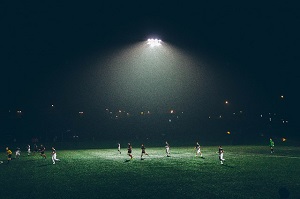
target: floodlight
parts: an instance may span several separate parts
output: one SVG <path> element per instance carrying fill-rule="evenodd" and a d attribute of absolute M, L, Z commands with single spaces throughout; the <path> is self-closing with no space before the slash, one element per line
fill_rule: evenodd
<path fill-rule="evenodd" d="M 151 39 L 153 38 L 147 40 L 147 44 L 148 44 L 152 47 L 161 45 L 161 40 L 157 39 Z"/>

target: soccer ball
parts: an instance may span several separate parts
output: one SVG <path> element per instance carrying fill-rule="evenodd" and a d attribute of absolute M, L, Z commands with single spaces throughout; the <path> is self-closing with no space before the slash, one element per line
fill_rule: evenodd
<path fill-rule="evenodd" d="M 0 161 L 0 164 L 4 163 L 2 162 L 4 161 Z"/>

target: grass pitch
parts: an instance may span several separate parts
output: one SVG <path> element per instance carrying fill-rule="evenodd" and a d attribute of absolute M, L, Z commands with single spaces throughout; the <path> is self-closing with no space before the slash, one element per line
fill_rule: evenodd
<path fill-rule="evenodd" d="M 25 198 L 73 198 L 123 198 L 233 198 L 279 198 L 279 191 L 282 187 L 288 190 L 291 198 L 300 198 L 300 147 L 276 147 L 274 155 L 269 153 L 269 148 L 264 146 L 223 146 L 224 150 L 225 165 L 221 165 L 218 159 L 217 146 L 202 147 L 203 158 L 195 157 L 195 150 L 191 147 L 171 147 L 171 157 L 166 157 L 164 148 L 147 148 L 146 152 L 150 155 L 140 159 L 141 151 L 137 145 L 133 150 L 134 160 L 129 160 L 126 149 L 122 149 L 122 154 L 118 153 L 117 149 L 66 150 L 60 151 L 57 147 L 57 157 L 62 161 L 52 165 L 50 151 L 46 152 L 48 158 L 44 160 L 39 154 L 28 156 L 24 151 L 19 159 L 14 159 L 7 165 L 5 153 L 0 155 L 0 160 L 5 161 L 0 166 L 0 198 L 16 199 Z"/>

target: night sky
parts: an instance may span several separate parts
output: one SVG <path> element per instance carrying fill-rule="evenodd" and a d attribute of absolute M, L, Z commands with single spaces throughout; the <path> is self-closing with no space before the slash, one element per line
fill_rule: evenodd
<path fill-rule="evenodd" d="M 108 107 L 135 110 L 146 108 L 150 110 L 165 109 L 197 110 L 207 114 L 214 113 L 227 99 L 236 110 L 244 109 L 259 113 L 263 111 L 272 111 L 280 102 L 280 95 L 284 96 L 286 114 L 295 122 L 299 109 L 297 93 L 300 77 L 297 68 L 299 64 L 299 6 L 290 2 L 278 1 L 261 2 L 225 1 L 214 2 L 206 1 L 194 3 L 182 2 L 154 2 L 140 1 L 134 4 L 129 1 L 103 2 L 92 3 L 72 1 L 66 2 L 17 2 L 5 1 L 0 4 L 1 44 L 1 102 L 0 106 L 2 111 L 35 110 L 54 104 L 64 109 L 77 111 Z M 164 45 L 170 47 L 171 51 L 166 52 L 165 59 L 160 56 L 161 63 L 157 64 L 157 60 L 152 62 L 152 58 L 143 58 L 144 52 L 134 47 L 151 37 L 162 39 Z M 152 69 L 146 68 L 142 71 L 149 75 L 136 79 L 132 74 L 139 74 L 139 56 L 143 66 L 153 65 L 162 66 Z M 173 61 L 164 61 L 172 57 Z M 145 59 L 150 63 L 145 64 Z M 126 78 L 121 74 L 127 74 Z M 171 68 L 160 68 L 164 66 Z"/>

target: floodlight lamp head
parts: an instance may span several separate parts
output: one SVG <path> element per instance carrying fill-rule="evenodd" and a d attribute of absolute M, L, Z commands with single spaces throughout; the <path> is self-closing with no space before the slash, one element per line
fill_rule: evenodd
<path fill-rule="evenodd" d="M 161 40 L 157 39 L 151 39 L 153 38 L 147 40 L 147 44 L 148 44 L 152 47 L 156 46 L 160 46 L 161 44 Z"/>

